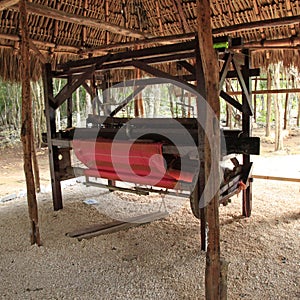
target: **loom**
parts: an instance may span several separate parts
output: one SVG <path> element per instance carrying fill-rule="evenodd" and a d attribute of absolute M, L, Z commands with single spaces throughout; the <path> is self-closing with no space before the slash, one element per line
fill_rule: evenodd
<path fill-rule="evenodd" d="M 86 177 L 86 185 L 104 187 L 111 191 L 116 190 L 145 194 L 152 192 L 189 197 L 194 215 L 199 219 L 199 190 L 203 189 L 200 185 L 203 180 L 203 166 L 205 162 L 201 161 L 201 150 L 205 136 L 197 120 L 193 117 L 171 118 L 133 118 L 121 117 L 117 114 L 148 85 L 173 81 L 186 84 L 191 91 L 198 92 L 189 82 L 195 80 L 197 64 L 193 67 L 186 59 L 196 59 L 195 41 L 126 52 L 71 62 L 58 66 L 57 70 L 51 70 L 51 65 L 46 65 L 45 79 L 46 111 L 48 129 L 47 140 L 49 151 L 54 209 L 62 209 L 61 181 L 81 175 Z M 94 98 L 96 94 L 86 81 L 95 80 L 97 73 L 129 66 L 139 68 L 159 78 L 140 79 L 126 82 L 127 86 L 136 84 L 134 92 L 117 106 L 113 111 L 104 111 L 104 115 L 100 115 L 96 108 L 86 121 L 86 128 L 73 128 L 72 123 L 72 94 L 81 84 Z M 251 109 L 248 90 L 245 93 L 247 100 L 241 104 L 222 91 L 220 96 L 243 113 L 243 130 L 221 130 L 221 159 L 231 159 L 232 168 L 224 168 L 220 188 L 220 202 L 226 205 L 231 197 L 243 189 L 248 189 L 251 184 L 251 172 L 252 164 L 249 159 L 251 154 L 259 154 L 259 138 L 251 137 L 247 131 L 250 123 Z M 245 78 L 239 69 L 244 67 L 240 56 L 230 52 L 224 54 L 225 63 L 220 74 L 220 84 L 224 82 L 225 78 L 237 76 L 243 89 L 246 89 Z M 190 73 L 178 77 L 163 72 L 149 65 L 171 61 L 176 61 Z M 67 130 L 57 131 L 55 121 L 55 110 L 62 105 L 67 100 Z M 56 96 L 53 95 L 53 78 L 67 78 L 68 82 Z M 71 157 L 72 150 L 85 167 L 81 168 L 72 166 Z M 228 157 L 233 154 L 242 154 L 245 162 L 240 164 L 236 158 Z M 134 185 L 129 188 L 121 187 L 117 182 L 127 182 Z M 249 78 L 257 74 L 256 70 L 248 69 Z M 102 75 L 101 84 L 103 90 L 108 87 Z M 235 70 L 229 72 L 229 65 L 232 61 Z M 100 182 L 96 178 L 106 179 L 106 183 Z M 188 132 L 190 139 L 185 141 Z"/>

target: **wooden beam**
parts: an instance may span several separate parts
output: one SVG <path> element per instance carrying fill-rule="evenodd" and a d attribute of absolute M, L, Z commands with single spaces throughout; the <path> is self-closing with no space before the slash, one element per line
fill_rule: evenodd
<path fill-rule="evenodd" d="M 300 183 L 298 182 L 300 182 L 300 178 L 296 178 L 282 177 L 275 176 L 263 175 L 254 175 L 253 173 L 252 178 L 262 179 L 273 180 L 283 181 L 294 182 Z"/>
<path fill-rule="evenodd" d="M 196 70 L 194 65 L 192 65 L 186 61 L 184 60 L 180 60 L 182 61 L 178 61 L 178 64 L 183 67 L 189 72 L 193 75 L 196 76 Z"/>
<path fill-rule="evenodd" d="M 105 45 L 95 48 L 83 50 L 83 53 L 91 53 L 106 52 L 111 51 L 117 49 L 121 49 L 133 47 L 137 45 L 142 45 L 144 46 L 157 43 L 160 44 L 165 44 L 171 42 L 181 41 L 193 39 L 195 37 L 195 33 L 191 33 L 189 34 L 181 34 L 169 36 L 162 36 L 144 39 L 134 41 L 117 43 L 106 45 Z"/>
<path fill-rule="evenodd" d="M 237 73 L 238 77 L 237 77 L 240 84 L 242 88 L 244 99 L 245 97 L 245 102 L 243 106 L 244 110 L 245 109 L 247 108 L 248 112 L 246 112 L 250 115 L 253 115 L 253 110 L 251 102 L 250 93 L 249 89 L 244 79 L 244 77 L 245 77 L 240 68 L 240 66 L 238 62 L 233 55 L 233 64 L 234 68 Z M 250 77 L 248 73 L 248 77 Z"/>
<path fill-rule="evenodd" d="M 257 95 L 270 94 L 274 94 L 291 93 L 300 93 L 300 88 L 293 88 L 289 89 L 282 89 L 264 90 L 260 90 L 252 91 L 252 94 Z M 232 95 L 230 96 L 237 95 L 242 95 L 242 92 L 240 91 L 235 91 L 233 92 L 228 92 L 228 95 Z"/>
<path fill-rule="evenodd" d="M 72 97 L 73 92 L 86 80 L 91 78 L 93 75 L 93 73 L 95 68 L 93 65 L 89 70 L 82 74 L 74 78 L 73 77 L 72 83 L 70 82 L 67 83 L 63 88 L 57 95 L 54 99 L 54 103 L 53 108 L 56 109 L 63 104 L 65 100 L 71 97 Z"/>
<path fill-rule="evenodd" d="M 221 290 L 220 280 L 221 276 L 220 249 L 219 203 L 219 186 L 216 180 L 210 182 L 208 177 L 219 178 L 220 142 L 219 118 L 220 114 L 219 89 L 219 70 L 217 57 L 213 45 L 212 31 L 210 14 L 211 8 L 209 0 L 196 0 L 197 9 L 197 28 L 201 61 L 203 70 L 206 99 L 208 106 L 210 106 L 214 113 L 214 117 L 206 117 L 205 126 L 204 152 L 205 176 L 204 204 L 207 238 L 207 245 L 205 281 L 206 300 L 217 300 L 221 298 L 220 294 Z M 208 142 L 208 135 L 211 140 L 212 144 Z"/>
<path fill-rule="evenodd" d="M 24 167 L 27 191 L 27 197 L 29 217 L 31 226 L 31 244 L 41 245 L 38 220 L 38 209 L 36 195 L 35 185 L 32 162 L 32 146 L 33 135 L 32 112 L 31 85 L 30 87 L 30 72 L 29 49 L 29 31 L 27 21 L 27 16 L 25 0 L 20 0 L 19 4 L 20 16 L 19 14 L 21 32 L 22 36 L 21 41 L 21 55 L 22 101 L 22 122 L 21 139 L 23 147 Z"/>
<path fill-rule="evenodd" d="M 133 60 L 135 61 L 132 61 L 132 65 L 156 77 L 161 78 L 159 77 L 164 78 L 176 81 L 177 82 L 181 83 L 186 86 L 185 87 L 189 88 L 190 91 L 195 91 L 193 92 L 197 93 L 197 90 L 194 85 L 190 84 L 187 82 L 179 78 L 168 73 L 162 71 L 146 64 L 145 62 L 137 60 Z"/>
<path fill-rule="evenodd" d="M 148 48 L 137 50 L 126 51 L 113 54 L 108 54 L 106 57 L 106 64 L 113 61 L 118 62 L 125 62 L 134 59 L 139 59 L 148 57 L 157 58 L 158 56 L 162 56 L 166 55 L 170 53 L 185 53 L 192 53 L 195 48 L 195 41 L 190 41 L 188 42 L 161 46 L 153 48 Z M 72 61 L 59 65 L 58 64 L 58 69 L 66 69 L 73 68 L 95 64 L 97 64 L 101 57 L 91 57 L 93 58 L 84 59 L 76 61 Z"/>
<path fill-rule="evenodd" d="M 110 113 L 110 117 L 112 117 L 114 116 L 124 107 L 139 94 L 144 90 L 146 86 L 139 86 L 127 97 L 123 100 L 115 110 Z"/>
<path fill-rule="evenodd" d="M 221 89 L 220 96 L 220 97 L 224 99 L 226 102 L 230 104 L 237 109 L 242 112 L 243 111 L 243 107 L 241 103 L 240 103 L 230 96 L 228 92 L 227 93 L 222 90 Z"/>
<path fill-rule="evenodd" d="M 31 42 L 37 46 L 44 47 L 55 48 L 55 52 L 59 52 L 63 50 L 64 50 L 67 52 L 71 52 L 72 54 L 77 53 L 79 53 L 80 49 L 76 47 L 64 45 L 61 45 L 49 42 L 45 42 L 32 39 L 30 39 Z M 20 43 L 20 36 L 11 34 L 0 33 L 0 39 L 5 39 L 15 41 L 19 41 Z M 39 49 L 39 51 L 49 51 L 47 50 Z M 0 46 L 1 48 L 3 45 Z"/>
<path fill-rule="evenodd" d="M 219 86 L 220 90 L 222 89 L 224 82 L 227 76 L 228 70 L 229 72 L 229 67 L 233 57 L 231 53 L 228 53 L 225 58 L 225 62 L 224 63 L 221 71 L 220 74 Z"/>
<path fill-rule="evenodd" d="M 48 62 L 48 60 L 39 50 L 34 43 L 30 40 L 29 41 L 29 45 L 30 47 L 33 51 L 38 57 L 41 62 L 42 63 L 44 64 Z"/>
<path fill-rule="evenodd" d="M 239 33 L 237 32 L 252 30 L 266 28 L 271 27 L 282 26 L 286 25 L 299 24 L 299 20 L 300 16 L 296 15 L 297 16 L 292 16 L 280 18 L 265 20 L 257 21 L 246 23 L 239 24 L 230 26 L 217 28 L 213 29 L 213 34 L 226 34 Z"/>
<path fill-rule="evenodd" d="M 139 39 L 144 38 L 148 38 L 155 37 L 151 34 L 139 31 L 130 29 L 107 22 L 98 20 L 94 18 L 81 16 L 54 9 L 50 7 L 35 3 L 31 2 L 27 2 L 27 9 L 29 13 L 45 17 L 51 18 L 65 22 L 97 28 L 103 30 L 107 30 L 113 33 L 125 36 L 130 36 L 130 37 Z M 11 7 L 15 9 L 19 9 L 16 5 Z"/>
<path fill-rule="evenodd" d="M 279 39 L 269 40 L 265 40 L 250 42 L 246 43 L 241 46 L 235 47 L 236 48 L 251 48 L 251 49 L 271 47 L 274 48 L 288 47 L 293 48 L 300 48 L 300 37 L 291 37 L 289 38 Z"/>
<path fill-rule="evenodd" d="M 253 114 L 252 103 L 251 84 L 252 86 L 251 78 L 249 74 L 251 54 L 247 48 L 243 50 L 245 60 L 242 68 L 243 80 L 246 87 L 243 87 L 242 102 L 243 107 L 242 120 L 242 125 L 243 135 L 246 137 L 250 137 L 252 134 L 251 122 L 250 118 Z M 242 210 L 243 216 L 247 217 L 251 217 L 252 205 L 252 182 L 250 179 L 249 184 L 243 194 L 243 206 Z M 243 154 L 243 166 L 247 167 L 248 166 L 252 165 L 250 155 L 248 154 Z M 248 95 L 244 92 L 247 91 Z"/>
<path fill-rule="evenodd" d="M 1 0 L 0 3 L 0 11 L 2 11 L 12 6 L 17 4 L 20 1 L 18 0 Z"/>

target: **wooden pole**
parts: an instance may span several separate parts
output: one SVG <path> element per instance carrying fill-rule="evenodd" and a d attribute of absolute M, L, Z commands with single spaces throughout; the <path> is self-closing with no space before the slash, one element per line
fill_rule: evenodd
<path fill-rule="evenodd" d="M 271 119 L 272 111 L 271 107 L 272 103 L 272 99 L 271 94 L 267 94 L 267 103 L 266 120 L 266 137 L 269 137 L 271 132 Z M 267 71 L 267 89 L 271 89 L 272 83 L 272 73 L 270 67 Z"/>
<path fill-rule="evenodd" d="M 200 53 L 203 71 L 204 79 L 206 100 L 208 104 L 213 110 L 215 114 L 214 119 L 206 119 L 205 130 L 206 136 L 204 140 L 205 181 L 207 182 L 210 175 L 214 178 L 219 178 L 220 142 L 219 118 L 220 114 L 219 87 L 219 73 L 217 57 L 213 47 L 212 31 L 210 13 L 210 0 L 197 0 L 197 27 Z M 221 289 L 224 295 L 226 294 L 221 287 L 220 242 L 219 213 L 219 192 L 211 199 L 206 199 L 206 193 L 204 193 L 205 213 L 207 240 L 206 269 L 205 276 L 205 283 L 206 299 L 214 300 L 221 299 Z M 217 180 L 204 188 L 209 190 L 213 192 L 219 190 Z M 213 142 L 212 147 L 210 147 L 207 137 L 209 135 Z M 227 297 L 225 295 L 223 299 Z"/>
<path fill-rule="evenodd" d="M 24 163 L 24 168 L 27 190 L 27 196 L 29 216 L 31 225 L 31 244 L 41 244 L 39 231 L 38 218 L 38 210 L 36 196 L 32 162 L 32 141 L 33 137 L 32 114 L 32 102 L 31 98 L 30 75 L 29 45 L 29 34 L 27 20 L 27 16 L 25 0 L 20 0 L 19 5 L 20 14 L 21 42 L 21 63 L 22 85 L 22 121 L 21 138 L 23 147 Z"/>

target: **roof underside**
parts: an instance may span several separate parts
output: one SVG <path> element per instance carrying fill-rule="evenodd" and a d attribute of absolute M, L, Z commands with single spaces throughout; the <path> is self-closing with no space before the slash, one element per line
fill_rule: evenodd
<path fill-rule="evenodd" d="M 131 42 L 165 36 L 184 34 L 186 39 L 197 30 L 196 9 L 196 0 L 122 0 L 118 1 L 110 0 L 66 0 L 54 1 L 36 0 L 27 2 L 30 37 L 33 43 L 45 58 L 55 63 L 95 55 L 101 55 L 111 51 L 125 50 L 124 46 L 107 48 L 106 46 L 118 43 Z M 294 65 L 299 68 L 300 24 L 300 0 L 211 0 L 211 17 L 215 36 L 222 35 L 228 35 L 232 37 L 242 37 L 247 47 L 253 49 L 253 64 L 266 66 L 270 62 L 284 61 L 285 66 Z M 19 65 L 18 57 L 20 42 L 19 15 L 17 1 L 3 1 L 15 4 L 1 11 L 0 36 L 0 47 L 1 55 L 0 76 L 8 80 L 18 79 L 16 71 Z M 40 66 L 37 62 L 43 58 L 36 56 L 36 48 L 32 58 L 33 77 L 40 75 Z M 260 20 L 263 26 L 246 26 Z M 278 24 L 266 24 L 262 22 L 276 20 Z M 288 22 L 278 22 L 280 18 Z M 241 27 L 229 27 L 240 24 Z M 160 40 L 159 45 L 165 42 Z M 131 43 L 130 48 L 134 47 Z"/>

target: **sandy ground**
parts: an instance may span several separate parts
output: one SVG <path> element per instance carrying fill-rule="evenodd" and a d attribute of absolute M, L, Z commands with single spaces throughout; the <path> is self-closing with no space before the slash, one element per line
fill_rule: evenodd
<path fill-rule="evenodd" d="M 94 224 L 110 222 L 111 218 L 103 213 L 103 203 L 122 203 L 128 201 L 140 207 L 150 203 L 153 209 L 158 209 L 161 200 L 158 196 L 142 197 L 119 193 L 111 193 L 95 188 L 85 188 L 79 183 L 65 187 L 63 194 L 64 202 L 64 209 L 55 213 L 52 208 L 51 196 L 46 189 L 38 195 L 42 247 L 30 246 L 29 239 L 29 225 L 26 198 L 22 197 L 12 201 L 0 203 L 0 228 L 1 232 L 0 255 L 0 299 L 204 299 L 205 254 L 199 250 L 199 222 L 191 213 L 188 200 L 179 201 L 173 198 L 166 199 L 167 206 L 177 207 L 169 217 L 135 228 L 82 241 L 66 236 L 68 232 Z M 232 197 L 232 203 L 225 207 L 220 206 L 221 240 L 221 254 L 229 263 L 228 284 L 228 299 L 300 299 L 300 251 L 299 233 L 300 229 L 300 184 L 296 183 L 255 179 L 254 183 L 253 210 L 251 218 L 241 218 L 242 195 Z M 263 143 L 263 155 L 258 158 L 260 165 L 256 172 L 272 174 L 279 164 L 286 174 L 300 175 L 300 141 L 298 135 L 288 140 L 289 156 L 285 152 L 274 154 L 270 151 L 274 146 L 268 143 Z M 5 159 L 1 155 L 0 196 L 14 193 L 18 194 L 24 187 L 20 151 L 6 151 Z M 40 153 L 42 184 L 47 185 L 48 181 L 47 158 L 46 154 Z M 87 205 L 82 201 L 92 199 L 97 201 L 97 205 Z M 123 210 L 122 205 L 111 210 Z"/>

